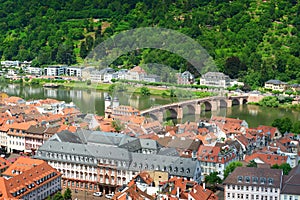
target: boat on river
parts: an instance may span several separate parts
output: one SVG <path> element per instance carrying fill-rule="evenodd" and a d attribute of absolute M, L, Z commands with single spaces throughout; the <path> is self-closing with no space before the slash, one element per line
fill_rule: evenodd
<path fill-rule="evenodd" d="M 48 88 L 58 88 L 60 85 L 52 83 L 45 83 L 43 86 L 43 87 Z"/>

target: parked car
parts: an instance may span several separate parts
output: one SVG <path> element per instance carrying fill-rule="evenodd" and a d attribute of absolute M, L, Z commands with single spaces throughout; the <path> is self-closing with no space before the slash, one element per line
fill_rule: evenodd
<path fill-rule="evenodd" d="M 109 199 L 113 199 L 111 198 L 115 195 L 113 194 L 106 194 L 105 197 Z"/>
<path fill-rule="evenodd" d="M 93 196 L 100 197 L 102 196 L 102 192 L 95 192 L 94 191 Z"/>

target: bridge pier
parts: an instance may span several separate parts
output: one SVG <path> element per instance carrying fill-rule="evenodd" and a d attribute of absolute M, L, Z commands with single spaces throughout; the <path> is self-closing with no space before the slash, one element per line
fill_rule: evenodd
<path fill-rule="evenodd" d="M 153 114 L 157 117 L 158 121 L 163 122 L 164 118 L 163 120 L 164 116 L 163 118 L 163 111 L 160 111 Z"/>
<path fill-rule="evenodd" d="M 210 102 L 211 104 L 211 111 L 215 111 L 218 110 L 219 106 L 218 102 L 220 101 L 212 101 Z"/>
<path fill-rule="evenodd" d="M 244 99 L 243 98 L 239 98 L 239 105 L 243 105 Z"/>
<path fill-rule="evenodd" d="M 232 100 L 229 99 L 225 102 L 227 102 L 227 106 L 228 108 L 232 107 Z"/>
<path fill-rule="evenodd" d="M 177 119 L 182 119 L 183 117 L 183 109 L 180 105 L 176 110 L 177 110 Z"/>
<path fill-rule="evenodd" d="M 195 114 L 196 116 L 201 114 L 201 104 L 196 103 L 198 104 L 195 105 Z"/>

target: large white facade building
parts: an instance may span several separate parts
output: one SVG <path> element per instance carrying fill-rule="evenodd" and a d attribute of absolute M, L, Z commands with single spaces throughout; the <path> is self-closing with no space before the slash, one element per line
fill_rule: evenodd
<path fill-rule="evenodd" d="M 44 69 L 44 75 L 49 76 L 57 76 L 64 75 L 66 70 L 66 66 L 49 66 L 45 68 Z"/>
<path fill-rule="evenodd" d="M 0 189 L 1 199 L 12 199 L 35 200 L 45 199 L 49 196 L 53 195 L 57 192 L 61 190 L 61 174 L 44 161 L 40 160 L 33 159 L 25 157 L 20 157 L 1 174 L 0 181 Z"/>
<path fill-rule="evenodd" d="M 71 76 L 81 77 L 82 75 L 82 69 L 77 67 L 67 67 L 66 70 L 66 75 Z"/>
<path fill-rule="evenodd" d="M 116 187 L 126 184 L 138 173 L 144 170 L 155 170 L 168 172 L 170 176 L 175 176 L 184 177 L 191 180 L 200 181 L 201 170 L 199 161 L 195 159 L 164 155 L 159 153 L 160 146 L 151 140 L 134 138 L 124 135 L 94 131 L 94 132 L 79 130 L 76 134 L 65 132 L 57 134 L 51 138 L 40 147 L 35 157 L 47 161 L 53 167 L 62 173 L 63 187 L 69 187 L 73 189 L 96 191 L 107 193 L 114 191 Z M 148 154 L 142 153 L 147 151 Z"/>
<path fill-rule="evenodd" d="M 229 76 L 224 74 L 220 72 L 207 72 L 207 73 L 201 76 L 200 81 L 200 85 L 202 85 L 216 87 L 226 88 L 226 87 L 230 86 L 231 78 L 230 80 Z"/>
<path fill-rule="evenodd" d="M 224 199 L 227 200 L 280 200 L 280 192 L 282 184 L 282 170 L 278 169 L 261 168 L 249 167 L 238 167 L 227 177 L 223 183 L 225 185 L 224 190 Z"/>
<path fill-rule="evenodd" d="M 297 166 L 290 171 L 289 175 L 283 177 L 283 183 L 281 191 L 280 198 L 282 200 L 300 200 L 300 164 L 297 165 Z"/>

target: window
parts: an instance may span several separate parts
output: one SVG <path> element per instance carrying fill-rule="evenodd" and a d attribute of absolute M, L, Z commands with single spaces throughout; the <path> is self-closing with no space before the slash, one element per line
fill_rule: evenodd
<path fill-rule="evenodd" d="M 265 184 L 266 182 L 266 178 L 262 177 L 260 179 L 260 184 Z"/>
<path fill-rule="evenodd" d="M 230 193 L 227 193 L 227 197 L 230 198 Z"/>
<path fill-rule="evenodd" d="M 272 178 L 268 178 L 268 184 L 271 185 L 273 184 L 273 179 Z"/>
<path fill-rule="evenodd" d="M 252 181 L 255 185 L 258 181 L 258 177 L 252 177 Z"/>
<path fill-rule="evenodd" d="M 238 182 L 242 182 L 243 178 L 242 176 L 238 176 Z"/>
<path fill-rule="evenodd" d="M 248 176 L 245 177 L 246 183 L 249 183 L 250 181 L 250 177 Z"/>

